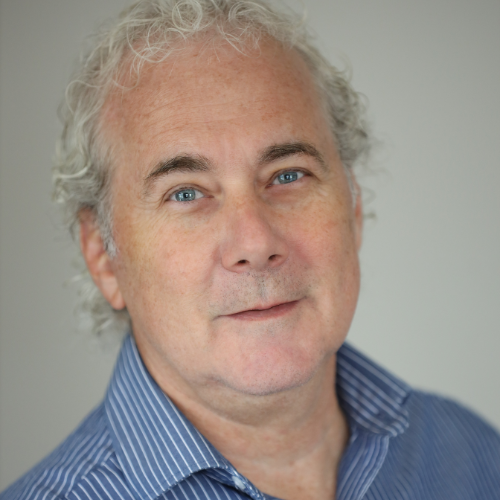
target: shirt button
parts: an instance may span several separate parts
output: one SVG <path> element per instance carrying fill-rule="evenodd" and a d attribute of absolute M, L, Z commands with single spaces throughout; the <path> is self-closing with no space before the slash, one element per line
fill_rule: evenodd
<path fill-rule="evenodd" d="M 246 489 L 245 488 L 245 485 L 243 481 L 237 476 L 233 476 L 233 480 L 236 487 L 242 490 Z"/>

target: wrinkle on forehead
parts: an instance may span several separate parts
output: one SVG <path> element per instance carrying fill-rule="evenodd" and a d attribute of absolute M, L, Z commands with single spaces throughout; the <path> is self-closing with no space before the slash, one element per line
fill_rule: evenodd
<path fill-rule="evenodd" d="M 247 54 L 238 53 L 235 49 L 229 46 L 214 46 L 209 50 L 200 42 L 190 46 L 161 63 L 146 63 L 142 69 L 138 83 L 132 88 L 116 88 L 110 94 L 104 106 L 101 118 L 107 129 L 114 129 L 120 136 L 127 135 L 131 123 L 148 122 L 151 126 L 157 120 L 161 110 L 165 109 L 167 115 L 175 113 L 178 120 L 191 119 L 195 125 L 206 123 L 201 117 L 205 115 L 215 122 L 236 119 L 243 114 L 251 113 L 254 108 L 264 106 L 269 96 L 252 88 L 249 82 L 245 102 L 231 95 L 235 84 L 244 85 L 250 66 L 253 74 L 259 74 L 263 80 L 271 86 L 279 81 L 284 94 L 294 90 L 300 90 L 302 97 L 308 96 L 312 107 L 319 105 L 319 98 L 309 70 L 299 53 L 294 50 L 284 48 L 275 40 L 262 40 L 259 52 L 254 50 Z M 203 89 L 211 86 L 210 103 L 208 103 Z M 239 109 L 230 116 L 223 114 L 230 109 Z M 213 117 L 217 112 L 221 115 L 218 119 Z M 192 117 L 196 111 L 200 118 Z M 171 123 L 169 127 L 174 128 L 178 125 Z"/>

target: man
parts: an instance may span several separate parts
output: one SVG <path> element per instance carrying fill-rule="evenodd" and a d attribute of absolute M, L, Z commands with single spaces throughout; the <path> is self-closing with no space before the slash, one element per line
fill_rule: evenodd
<path fill-rule="evenodd" d="M 385 499 L 498 498 L 500 489 L 500 437 L 483 422 L 453 403 L 415 391 L 344 344 L 359 294 L 358 252 L 361 242 L 362 216 L 361 199 L 352 168 L 368 151 L 369 142 L 357 96 L 340 74 L 317 53 L 298 24 L 259 1 L 207 0 L 148 0 L 133 5 L 98 40 L 68 90 L 68 108 L 56 175 L 56 192 L 66 208 L 69 225 L 78 228 L 82 255 L 100 295 L 89 296 L 98 332 L 111 323 L 129 322 L 131 334 L 125 341 L 106 399 L 53 454 L 3 494 L 2 498 L 186 498 Z"/>

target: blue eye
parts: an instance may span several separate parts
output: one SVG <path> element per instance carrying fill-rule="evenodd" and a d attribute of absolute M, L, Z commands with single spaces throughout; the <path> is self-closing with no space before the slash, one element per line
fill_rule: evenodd
<path fill-rule="evenodd" d="M 299 171 L 286 171 L 288 172 L 283 172 L 281 173 L 274 179 L 273 184 L 284 184 L 293 182 L 304 176 L 304 173 Z"/>
<path fill-rule="evenodd" d="M 171 198 L 175 199 L 175 201 L 183 202 L 187 202 L 192 201 L 201 197 L 202 197 L 202 193 L 199 191 L 195 189 L 191 188 L 186 188 L 178 191 L 172 194 Z"/>

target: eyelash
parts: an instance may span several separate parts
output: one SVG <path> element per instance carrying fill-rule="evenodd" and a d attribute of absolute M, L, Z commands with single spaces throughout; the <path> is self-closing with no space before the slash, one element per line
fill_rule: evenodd
<path fill-rule="evenodd" d="M 293 184 L 308 174 L 302 170 L 298 169 L 287 169 L 278 172 L 273 178 L 269 185 L 278 185 Z M 303 175 L 296 180 L 288 183 L 280 184 L 273 184 L 280 175 L 291 172 L 295 172 Z M 189 204 L 195 201 L 200 198 L 196 198 L 193 200 L 180 201 L 172 199 L 176 194 L 185 190 L 193 190 L 202 193 L 202 191 L 191 186 L 183 186 L 185 187 L 178 188 L 167 197 L 167 201 L 177 201 L 180 203 Z"/>

